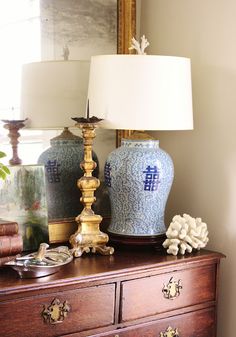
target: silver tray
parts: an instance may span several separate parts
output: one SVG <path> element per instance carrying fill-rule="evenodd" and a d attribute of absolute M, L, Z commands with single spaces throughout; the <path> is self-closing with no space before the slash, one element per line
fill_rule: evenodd
<path fill-rule="evenodd" d="M 23 256 L 18 256 L 13 260 L 6 263 L 5 265 L 9 266 L 16 270 L 20 278 L 35 278 L 49 275 L 55 273 L 60 270 L 61 267 L 67 264 L 73 260 L 73 256 L 68 247 L 62 246 L 56 248 L 48 249 L 49 245 L 45 243 L 41 243 L 37 252 L 33 253 Z"/>

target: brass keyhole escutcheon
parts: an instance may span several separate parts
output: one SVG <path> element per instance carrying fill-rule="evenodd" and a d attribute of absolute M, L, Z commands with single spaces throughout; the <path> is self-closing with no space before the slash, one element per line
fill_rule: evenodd
<path fill-rule="evenodd" d="M 164 298 L 169 299 L 174 299 L 180 295 L 180 291 L 183 287 L 180 278 L 178 281 L 174 281 L 173 278 L 174 277 L 171 277 L 168 283 L 163 285 L 162 292 L 164 296 Z"/>
<path fill-rule="evenodd" d="M 50 312 L 51 319 L 55 322 L 59 321 L 61 315 L 60 308 L 59 306 L 55 305 L 56 306 L 52 306 Z"/>
<path fill-rule="evenodd" d="M 62 323 L 67 316 L 71 309 L 69 303 L 66 301 L 65 300 L 62 304 L 59 299 L 55 298 L 51 303 L 49 306 L 44 305 L 44 310 L 43 308 L 42 314 L 43 318 L 46 323 L 53 324 Z"/>
<path fill-rule="evenodd" d="M 169 326 L 164 332 L 161 332 L 159 336 L 162 337 L 180 337 L 179 333 L 177 328 L 173 329 L 173 328 Z"/>

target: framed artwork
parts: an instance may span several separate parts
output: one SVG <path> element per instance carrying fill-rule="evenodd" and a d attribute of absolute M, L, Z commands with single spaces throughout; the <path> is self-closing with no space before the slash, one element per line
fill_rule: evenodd
<path fill-rule="evenodd" d="M 47 208 L 45 188 L 45 177 L 44 166 L 40 165 L 18 165 L 16 166 L 9 166 L 10 172 L 6 179 L 0 181 L 0 211 L 1 217 L 7 220 L 16 221 L 19 226 L 19 231 L 23 238 L 23 250 L 37 250 L 41 242 L 48 242 L 48 227 Z"/>

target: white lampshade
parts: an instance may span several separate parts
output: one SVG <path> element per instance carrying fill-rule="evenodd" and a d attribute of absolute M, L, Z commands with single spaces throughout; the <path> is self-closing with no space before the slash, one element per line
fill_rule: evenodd
<path fill-rule="evenodd" d="M 189 58 L 166 56 L 142 55 L 99 55 L 91 58 L 88 95 L 90 115 L 105 119 L 100 125 L 105 128 L 116 129 L 147 130 L 185 130 L 193 128 L 191 74 L 190 63 Z"/>
<path fill-rule="evenodd" d="M 26 127 L 34 129 L 58 129 L 71 126 L 75 124 L 71 117 L 84 115 L 86 108 L 87 91 L 88 87 L 89 65 L 89 61 L 50 61 L 30 63 L 23 66 L 22 73 L 21 113 L 21 118 L 28 118 Z"/>

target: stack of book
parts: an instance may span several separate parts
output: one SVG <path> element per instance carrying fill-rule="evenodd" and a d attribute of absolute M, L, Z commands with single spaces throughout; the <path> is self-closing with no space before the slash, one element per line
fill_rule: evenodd
<path fill-rule="evenodd" d="M 2 266 L 7 262 L 14 259 L 16 255 L 22 252 L 23 248 L 23 240 L 21 235 L 19 232 L 19 227 L 17 222 L 12 221 L 8 221 L 0 218 L 0 266 Z"/>

